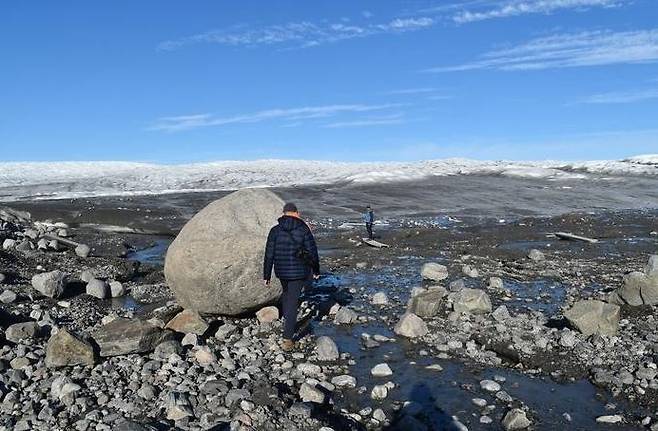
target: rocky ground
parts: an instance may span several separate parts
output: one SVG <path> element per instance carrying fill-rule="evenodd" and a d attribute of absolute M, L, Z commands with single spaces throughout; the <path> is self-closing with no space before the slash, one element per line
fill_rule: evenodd
<path fill-rule="evenodd" d="M 109 202 L 20 204 L 34 216 L 7 210 L 0 212 L 0 293 L 2 349 L 0 353 L 0 429 L 30 430 L 255 429 L 259 430 L 428 429 L 658 429 L 657 309 L 656 261 L 648 263 L 658 244 L 656 211 L 642 210 L 513 219 L 397 218 L 378 226 L 378 239 L 391 248 L 371 248 L 358 241 L 361 233 L 343 220 L 318 216 L 313 220 L 323 260 L 324 278 L 306 293 L 300 324 L 301 339 L 294 353 L 284 353 L 278 346 L 281 325 L 273 308 L 239 319 L 196 315 L 180 308 L 166 286 L 157 257 L 168 237 L 147 234 L 175 231 L 190 214 L 170 213 L 142 202 Z M 561 241 L 546 234 L 564 230 L 600 240 L 596 243 Z"/>

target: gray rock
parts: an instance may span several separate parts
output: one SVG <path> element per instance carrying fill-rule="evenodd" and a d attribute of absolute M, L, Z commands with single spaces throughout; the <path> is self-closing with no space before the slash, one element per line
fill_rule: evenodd
<path fill-rule="evenodd" d="M 399 335 L 410 338 L 420 337 L 425 335 L 428 331 L 427 326 L 423 320 L 415 314 L 407 312 L 401 318 L 394 328 L 394 332 Z"/>
<path fill-rule="evenodd" d="M 448 288 L 450 292 L 457 292 L 463 290 L 467 286 L 462 278 L 455 280 L 450 283 Z"/>
<path fill-rule="evenodd" d="M 5 334 L 5 338 L 9 341 L 16 343 L 23 339 L 35 338 L 39 333 L 39 325 L 35 322 L 31 321 L 27 322 L 16 323 L 11 325 L 6 329 Z"/>
<path fill-rule="evenodd" d="M 17 297 L 16 293 L 10 290 L 4 290 L 0 296 L 0 302 L 7 304 L 12 303 L 16 301 Z"/>
<path fill-rule="evenodd" d="M 620 310 L 619 306 L 596 300 L 581 300 L 576 303 L 568 310 L 564 314 L 565 317 L 573 327 L 579 330 L 582 334 L 587 335 L 597 334 L 602 335 L 615 335 L 619 329 Z"/>
<path fill-rule="evenodd" d="M 337 324 L 351 324 L 356 322 L 358 318 L 357 313 L 347 307 L 341 307 L 335 315 L 334 318 L 334 322 Z"/>
<path fill-rule="evenodd" d="M 281 295 L 281 286 L 277 281 L 266 287 L 262 282 L 263 242 L 281 213 L 284 202 L 271 191 L 264 189 L 243 189 L 210 204 L 193 217 L 183 228 L 168 250 L 165 261 L 165 275 L 169 286 L 182 306 L 202 313 L 236 315 L 255 310 L 275 301 Z"/>
<path fill-rule="evenodd" d="M 411 298 L 407 310 L 410 312 L 420 317 L 434 317 L 438 312 L 443 302 L 443 299 L 446 294 L 446 290 L 442 287 L 436 287 L 418 294 Z"/>
<path fill-rule="evenodd" d="M 87 284 L 86 289 L 86 293 L 91 296 L 95 297 L 99 299 L 107 299 L 110 295 L 110 290 L 108 285 L 106 281 L 93 278 Z"/>
<path fill-rule="evenodd" d="M 342 388 L 355 388 L 356 386 L 356 380 L 357 379 L 352 376 L 348 375 L 340 375 L 331 379 L 331 383 L 337 387 Z"/>
<path fill-rule="evenodd" d="M 388 387 L 385 385 L 375 385 L 372 390 L 371 393 L 371 398 L 375 400 L 381 400 L 385 399 L 388 395 Z"/>
<path fill-rule="evenodd" d="M 385 292 L 377 292 L 372 296 L 371 300 L 371 304 L 376 305 L 385 305 L 389 303 L 388 298 Z"/>
<path fill-rule="evenodd" d="M 502 279 L 498 277 L 490 277 L 489 281 L 488 286 L 490 289 L 499 290 L 504 288 L 504 283 Z"/>
<path fill-rule="evenodd" d="M 649 281 L 645 274 L 640 272 L 632 272 L 625 275 L 623 279 L 623 285 L 616 291 L 623 301 L 630 305 L 635 306 L 643 305 L 644 302 L 641 293 L 642 288 L 648 285 Z"/>
<path fill-rule="evenodd" d="M 652 255 L 649 259 L 647 264 L 645 267 L 645 273 L 648 277 L 653 278 L 658 278 L 658 255 Z"/>
<path fill-rule="evenodd" d="M 330 337 L 326 336 L 322 336 L 317 338 L 316 345 L 316 351 L 318 360 L 323 361 L 336 361 L 339 357 L 339 352 L 338 348 L 336 344 Z"/>
<path fill-rule="evenodd" d="M 148 322 L 138 319 L 118 318 L 99 328 L 92 336 L 100 348 L 100 355 L 104 357 L 123 355 L 134 353 L 144 353 L 152 351 L 163 339 L 163 330 Z"/>
<path fill-rule="evenodd" d="M 531 424 L 530 420 L 527 417 L 525 412 L 521 409 L 515 408 L 507 412 L 502 421 L 503 428 L 507 431 L 520 430 L 528 428 Z"/>
<path fill-rule="evenodd" d="M 482 380 L 480 383 L 481 388 L 487 391 L 492 392 L 497 392 L 501 390 L 501 388 L 500 384 L 492 380 Z"/>
<path fill-rule="evenodd" d="M 306 383 L 303 383 L 300 388 L 299 395 L 303 402 L 310 402 L 319 404 L 323 404 L 325 400 L 325 393 L 321 390 L 314 386 L 312 386 Z"/>
<path fill-rule="evenodd" d="M 2 246 L 3 250 L 10 250 L 15 248 L 16 244 L 16 240 L 12 239 L 5 239 L 3 242 Z"/>
<path fill-rule="evenodd" d="M 378 364 L 371 369 L 371 374 L 376 377 L 385 377 L 390 376 L 394 373 L 386 363 L 380 363 L 382 364 Z"/>
<path fill-rule="evenodd" d="M 91 248 L 88 245 L 82 244 L 81 244 L 76 247 L 74 251 L 75 251 L 76 255 L 82 258 L 88 258 L 91 252 Z"/>
<path fill-rule="evenodd" d="M 37 243 L 37 249 L 40 250 L 44 251 L 48 249 L 48 245 L 49 241 L 47 239 L 43 238 L 41 238 Z"/>
<path fill-rule="evenodd" d="M 478 270 L 470 265 L 463 265 L 462 268 L 462 273 L 468 277 L 473 278 L 478 278 L 479 274 Z"/>
<path fill-rule="evenodd" d="M 436 263 L 429 262 L 423 265 L 421 269 L 421 276 L 424 280 L 428 280 L 432 281 L 437 282 L 444 280 L 449 276 L 447 267 L 443 265 Z"/>
<path fill-rule="evenodd" d="M 60 298 L 64 293 L 69 280 L 69 274 L 57 270 L 49 272 L 34 275 L 32 279 L 32 286 L 43 295 L 53 298 Z"/>
<path fill-rule="evenodd" d="M 34 250 L 34 245 L 29 241 L 26 240 L 21 242 L 15 246 L 15 250 L 24 253 L 30 252 L 30 251 Z"/>
<path fill-rule="evenodd" d="M 500 305 L 492 312 L 492 316 L 496 321 L 501 322 L 502 322 L 510 318 L 510 315 L 508 310 L 506 306 L 504 305 Z"/>
<path fill-rule="evenodd" d="M 490 298 L 483 290 L 466 288 L 452 295 L 453 308 L 455 312 L 482 313 L 487 313 L 492 311 L 492 306 Z"/>
<path fill-rule="evenodd" d="M 167 323 L 166 328 L 180 333 L 187 334 L 203 335 L 209 327 L 208 323 L 196 312 L 191 310 L 184 310 L 178 314 Z"/>
<path fill-rule="evenodd" d="M 79 365 L 94 365 L 95 361 L 95 354 L 93 346 L 88 342 L 72 334 L 65 329 L 61 328 L 48 340 L 46 348 L 46 358 L 45 362 L 47 367 L 59 367 Z"/>
<path fill-rule="evenodd" d="M 187 417 L 193 416 L 193 412 L 187 396 L 185 393 L 171 391 L 167 397 L 166 412 L 166 416 L 168 420 L 172 420 L 177 421 L 183 419 Z"/>
<path fill-rule="evenodd" d="M 125 295 L 126 291 L 122 283 L 118 281 L 111 281 L 109 284 L 111 297 L 114 298 L 121 297 Z"/>
<path fill-rule="evenodd" d="M 167 340 L 160 343 L 155 347 L 154 352 L 154 356 L 157 358 L 167 360 L 172 354 L 176 354 L 180 355 L 183 349 L 181 343 L 175 340 Z"/>
<path fill-rule="evenodd" d="M 545 258 L 544 253 L 539 250 L 535 249 L 533 249 L 528 253 L 528 257 L 530 260 L 538 262 L 539 261 L 543 261 Z"/>
<path fill-rule="evenodd" d="M 4 275 L 6 274 L 0 273 L 0 284 L 3 284 L 6 280 L 7 277 Z"/>
<path fill-rule="evenodd" d="M 279 311 L 277 307 L 273 306 L 268 306 L 262 308 L 256 312 L 256 316 L 257 320 L 261 323 L 270 323 L 275 321 L 279 319 Z"/>

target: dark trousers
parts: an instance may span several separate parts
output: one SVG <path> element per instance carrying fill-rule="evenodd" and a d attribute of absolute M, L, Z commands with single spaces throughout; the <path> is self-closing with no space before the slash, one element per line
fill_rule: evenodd
<path fill-rule="evenodd" d="M 301 279 L 303 280 L 280 280 L 283 288 L 281 299 L 282 312 L 284 320 L 283 337 L 285 339 L 292 340 L 295 332 L 297 320 L 299 301 L 303 288 L 307 280 Z"/>
<path fill-rule="evenodd" d="M 369 239 L 373 239 L 373 233 L 372 229 L 373 225 L 372 223 L 366 223 L 366 227 Z"/>

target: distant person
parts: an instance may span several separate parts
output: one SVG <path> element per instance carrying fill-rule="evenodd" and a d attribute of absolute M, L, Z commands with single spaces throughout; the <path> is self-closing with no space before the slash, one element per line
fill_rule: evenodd
<path fill-rule="evenodd" d="M 280 279 L 283 289 L 281 301 L 284 322 L 282 347 L 283 351 L 291 351 L 294 347 L 293 338 L 297 321 L 299 299 L 303 288 L 310 278 L 318 279 L 320 271 L 319 266 L 319 258 L 316 243 L 309 227 L 301 218 L 296 205 L 292 203 L 286 203 L 283 209 L 283 216 L 278 219 L 278 224 L 271 229 L 267 239 L 264 262 L 264 284 L 269 287 L 273 266 L 276 277 Z"/>
<path fill-rule="evenodd" d="M 366 208 L 366 212 L 363 215 L 363 220 L 365 223 L 366 228 L 369 240 L 374 238 L 373 232 L 374 214 L 374 213 L 369 204 Z"/>

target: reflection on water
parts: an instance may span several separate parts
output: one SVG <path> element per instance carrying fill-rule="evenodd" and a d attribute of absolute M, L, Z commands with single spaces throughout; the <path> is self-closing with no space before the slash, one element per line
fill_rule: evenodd
<path fill-rule="evenodd" d="M 152 246 L 143 249 L 132 251 L 127 255 L 127 259 L 153 265 L 164 265 L 164 258 L 167 250 L 173 239 L 157 239 Z"/>

